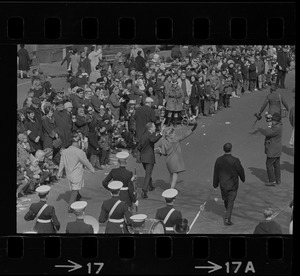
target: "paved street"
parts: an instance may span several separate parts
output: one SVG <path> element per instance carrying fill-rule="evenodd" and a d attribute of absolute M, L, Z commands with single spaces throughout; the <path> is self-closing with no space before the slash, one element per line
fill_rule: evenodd
<path fill-rule="evenodd" d="M 251 234 L 259 221 L 263 219 L 263 210 L 267 207 L 272 207 L 277 211 L 289 204 L 293 197 L 294 175 L 294 154 L 288 143 L 292 130 L 291 126 L 287 118 L 283 119 L 283 150 L 281 160 L 282 184 L 274 187 L 267 187 L 263 184 L 267 179 L 265 167 L 264 138 L 256 129 L 266 127 L 264 118 L 258 122 L 255 129 L 250 129 L 255 119 L 253 114 L 258 111 L 270 89 L 262 91 L 256 91 L 251 94 L 246 94 L 239 99 L 235 98 L 231 99 L 231 107 L 221 111 L 213 117 L 202 117 L 198 122 L 198 127 L 192 136 L 183 141 L 181 145 L 186 167 L 186 171 L 179 176 L 179 182 L 176 187 L 179 191 L 175 204 L 175 208 L 179 209 L 190 225 L 199 209 L 200 205 L 206 202 L 204 211 L 200 215 L 190 233 L 195 234 Z M 240 185 L 232 216 L 233 226 L 223 226 L 224 209 L 219 188 L 216 192 L 212 187 L 213 166 L 216 158 L 223 154 L 222 145 L 230 141 L 233 145 L 233 155 L 240 159 L 245 170 L 246 182 Z M 140 199 L 139 213 L 145 213 L 150 218 L 154 218 L 157 209 L 164 206 L 165 202 L 161 195 L 164 190 L 170 187 L 164 157 L 157 156 L 153 175 L 155 191 L 149 193 L 149 199 Z M 85 187 L 81 190 L 82 200 L 89 202 L 85 213 L 98 219 L 103 200 L 110 198 L 110 193 L 102 187 L 102 181 L 110 169 L 93 173 L 85 172 Z M 68 214 L 67 210 L 70 193 L 66 178 L 52 185 L 48 203 L 55 206 L 56 213 L 61 225 L 60 233 L 64 233 L 67 223 L 75 219 L 74 214 Z M 30 203 L 38 200 L 38 195 L 30 195 L 31 201 L 23 206 L 23 210 L 19 208 L 17 212 L 17 233 L 31 231 L 34 223 L 24 221 L 24 216 L 28 209 Z M 290 107 L 294 104 L 294 95 L 291 91 L 295 86 L 295 70 L 287 75 L 286 82 L 287 90 L 278 90 L 286 100 Z M 287 208 L 274 219 L 281 225 L 284 234 L 287 234 L 292 209 Z M 29 79 L 25 80 L 18 79 L 18 104 L 20 108 L 30 87 Z M 144 172 L 141 164 L 137 164 L 134 159 L 130 156 L 127 169 L 133 170 L 136 166 L 139 186 L 142 184 Z M 43 64 L 42 67 L 46 73 L 58 72 L 57 74 L 66 72 L 65 66 L 61 67 L 59 63 L 49 65 Z M 68 84 L 61 78 L 51 79 L 54 88 L 64 87 L 68 88 Z M 113 164 L 111 168 L 117 166 L 115 155 L 111 156 Z M 177 133 L 185 132 L 186 128 L 178 127 Z M 100 231 L 104 230 L 104 225 L 100 225 Z"/>

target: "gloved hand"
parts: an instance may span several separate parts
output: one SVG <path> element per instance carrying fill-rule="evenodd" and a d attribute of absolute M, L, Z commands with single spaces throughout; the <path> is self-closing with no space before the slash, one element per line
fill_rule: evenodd
<path fill-rule="evenodd" d="M 191 130 L 192 131 L 193 131 L 197 128 L 198 124 L 197 121 L 193 126 Z"/>
<path fill-rule="evenodd" d="M 137 199 L 136 202 L 134 204 L 137 208 L 139 204 L 139 201 Z"/>

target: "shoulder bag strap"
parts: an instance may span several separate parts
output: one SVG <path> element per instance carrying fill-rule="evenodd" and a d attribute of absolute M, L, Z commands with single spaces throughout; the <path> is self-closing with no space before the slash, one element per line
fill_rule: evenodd
<path fill-rule="evenodd" d="M 110 218 L 116 208 L 121 202 L 119 199 L 113 206 L 109 213 L 108 217 Z"/>
<path fill-rule="evenodd" d="M 175 210 L 173 207 L 168 213 L 165 218 L 163 222 L 165 225 L 171 215 Z"/>
<path fill-rule="evenodd" d="M 36 217 L 39 218 L 39 217 L 48 205 L 46 204 L 42 206 L 42 207 L 39 211 Z"/>

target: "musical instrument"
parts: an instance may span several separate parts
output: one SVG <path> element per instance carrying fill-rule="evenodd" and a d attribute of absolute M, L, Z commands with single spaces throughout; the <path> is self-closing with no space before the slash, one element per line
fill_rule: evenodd
<path fill-rule="evenodd" d="M 165 227 L 162 221 L 154 219 L 145 219 L 145 223 L 142 226 L 138 227 L 127 226 L 128 230 L 130 234 L 165 234 L 165 231 L 166 233 Z"/>
<path fill-rule="evenodd" d="M 88 215 L 85 215 L 84 217 L 84 221 L 87 225 L 88 224 L 92 225 L 94 232 L 94 234 L 98 234 L 99 232 L 99 223 L 96 218 L 93 217 Z"/>

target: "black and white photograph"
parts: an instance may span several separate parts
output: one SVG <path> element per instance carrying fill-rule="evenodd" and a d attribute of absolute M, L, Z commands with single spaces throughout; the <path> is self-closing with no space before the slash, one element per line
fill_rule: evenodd
<path fill-rule="evenodd" d="M 20 44 L 16 46 L 17 78 L 17 142 L 16 233 L 21 234 L 173 234 L 249 234 L 278 235 L 293 234 L 294 169 L 295 85 L 295 45 L 138 45 Z"/>

